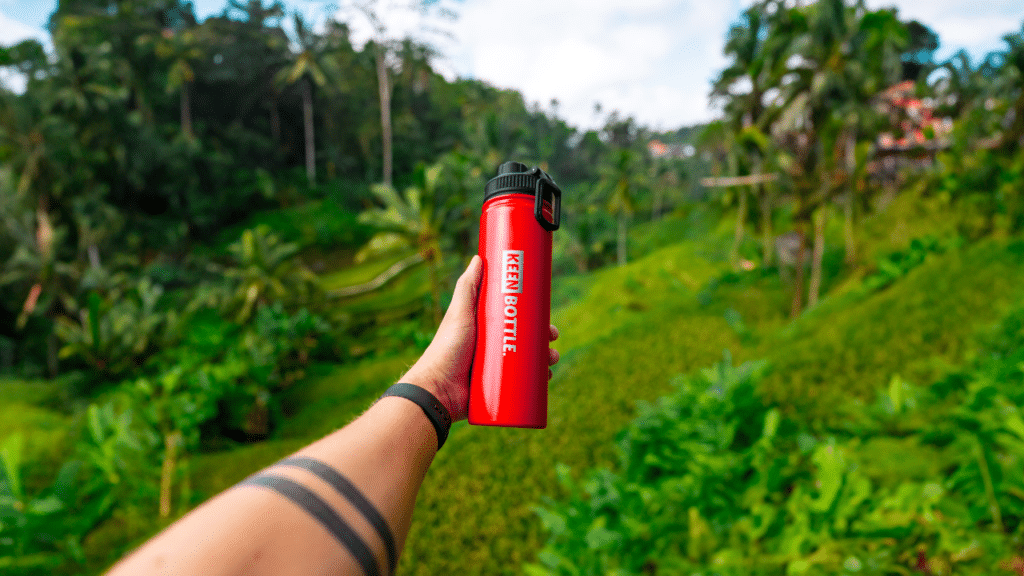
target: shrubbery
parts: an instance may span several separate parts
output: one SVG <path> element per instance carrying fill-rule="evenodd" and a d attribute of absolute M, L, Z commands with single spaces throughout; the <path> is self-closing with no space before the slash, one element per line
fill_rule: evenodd
<path fill-rule="evenodd" d="M 70 566 L 86 561 L 81 539 L 113 515 L 146 517 L 152 526 L 194 506 L 187 463 L 190 455 L 205 446 L 267 438 L 281 419 L 280 393 L 303 376 L 311 361 L 337 357 L 332 326 L 305 306 L 317 303 L 319 288 L 315 278 L 292 258 L 298 246 L 283 242 L 265 227 L 256 227 L 229 247 L 230 259 L 197 275 L 198 281 L 168 291 L 145 276 L 132 286 L 123 278 L 87 293 L 77 322 L 62 318 L 58 332 L 64 343 L 61 356 L 81 363 L 79 391 L 89 394 L 80 433 L 70 434 L 78 442 L 63 454 L 67 459 L 48 488 L 36 478 L 26 486 L 21 434 L 11 435 L 0 452 L 0 563 L 16 573 Z"/>
<path fill-rule="evenodd" d="M 558 477 L 568 496 L 535 509 L 550 536 L 536 563 L 526 567 L 529 574 L 837 574 L 841 573 L 902 574 L 917 571 L 935 574 L 989 574 L 1018 562 L 1024 534 L 1024 398 L 1022 310 L 1009 316 L 995 335 L 984 358 L 968 371 L 919 389 L 896 377 L 858 417 L 829 430 L 817 430 L 765 403 L 756 391 L 762 364 L 749 363 L 733 368 L 728 358 L 713 368 L 675 380 L 675 391 L 652 404 L 641 404 L 637 418 L 617 437 L 618 467 L 592 469 L 581 482 L 574 480 L 567 466 L 558 467 Z"/>

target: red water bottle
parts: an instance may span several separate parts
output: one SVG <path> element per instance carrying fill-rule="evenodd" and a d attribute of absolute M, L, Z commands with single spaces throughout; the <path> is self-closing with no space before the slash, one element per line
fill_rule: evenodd
<path fill-rule="evenodd" d="M 477 335 L 470 389 L 468 420 L 470 424 L 530 428 L 545 428 L 547 419 L 547 389 L 552 247 L 552 233 L 560 224 L 561 191 L 547 173 L 535 167 L 531 169 L 519 162 L 506 162 L 499 167 L 497 176 L 486 184 L 480 227 L 479 254 L 483 261 L 483 275 L 478 300 Z"/>

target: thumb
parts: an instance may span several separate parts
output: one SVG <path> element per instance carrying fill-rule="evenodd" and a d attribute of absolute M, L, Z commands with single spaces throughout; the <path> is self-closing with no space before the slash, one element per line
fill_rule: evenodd
<path fill-rule="evenodd" d="M 475 318 L 478 292 L 482 276 L 482 260 L 479 255 L 475 255 L 457 282 L 448 314 L 453 314 L 457 317 L 467 315 L 471 318 Z"/>

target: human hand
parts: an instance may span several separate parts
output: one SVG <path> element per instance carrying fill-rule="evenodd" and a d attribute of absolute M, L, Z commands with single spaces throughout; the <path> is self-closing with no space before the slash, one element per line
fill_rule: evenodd
<path fill-rule="evenodd" d="M 454 422 L 465 419 L 468 413 L 469 385 L 476 338 L 476 319 L 479 287 L 482 275 L 482 261 L 479 256 L 475 256 L 457 282 L 451 303 L 431 343 L 425 352 L 400 381 L 419 386 L 431 392 L 449 411 Z M 559 361 L 558 351 L 549 348 L 549 365 L 553 365 Z M 558 339 L 558 329 L 552 325 L 549 329 L 549 341 Z M 552 375 L 549 368 L 549 380 Z"/>

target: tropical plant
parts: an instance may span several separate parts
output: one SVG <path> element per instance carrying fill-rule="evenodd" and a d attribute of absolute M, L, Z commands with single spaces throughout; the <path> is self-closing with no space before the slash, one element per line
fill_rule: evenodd
<path fill-rule="evenodd" d="M 56 319 L 54 331 L 64 344 L 60 352 L 61 358 L 74 357 L 82 359 L 93 369 L 106 377 L 121 377 L 136 371 L 161 343 L 171 343 L 178 327 L 179 314 L 157 307 L 164 288 L 146 279 L 141 279 L 133 289 L 112 291 L 104 297 L 96 291 L 89 292 L 76 318 L 62 316 Z"/>
<path fill-rule="evenodd" d="M 442 164 L 420 166 L 415 175 L 414 184 L 407 187 L 403 194 L 386 184 L 377 184 L 371 187 L 372 192 L 383 206 L 370 209 L 360 214 L 359 221 L 380 229 L 356 258 L 362 259 L 404 247 L 415 249 L 429 269 L 432 299 L 433 319 L 436 325 L 440 323 L 442 311 L 441 306 L 443 251 L 450 239 L 443 227 L 447 219 L 447 211 L 440 193 L 440 178 L 444 168 Z"/>
<path fill-rule="evenodd" d="M 223 271 L 227 291 L 223 304 L 224 312 L 233 316 L 236 322 L 243 323 L 249 320 L 257 309 L 275 302 L 282 302 L 291 307 L 313 304 L 321 292 L 316 276 L 298 261 L 294 257 L 298 250 L 297 244 L 284 242 L 265 225 L 243 231 L 239 240 L 227 247 L 232 261 Z"/>
<path fill-rule="evenodd" d="M 1024 485 L 1019 463 L 1024 461 L 1024 420 L 1018 404 L 1019 355 L 1005 345 L 1019 341 L 1020 314 L 1012 314 L 1000 332 L 1000 352 L 965 373 L 920 389 L 894 376 L 872 405 L 859 408 L 841 430 L 825 430 L 764 403 L 755 390 L 761 363 L 731 367 L 729 359 L 698 374 L 677 379 L 675 391 L 654 404 L 640 404 L 638 417 L 618 436 L 619 466 L 592 470 L 578 481 L 564 464 L 555 470 L 566 495 L 535 509 L 550 536 L 529 574 L 637 573 L 652 570 L 681 573 L 712 568 L 716 574 L 821 574 L 842 572 L 898 573 L 922 570 L 976 574 L 991 573 L 992 566 L 1019 558 L 1015 532 L 1024 513 L 1017 495 Z"/>
<path fill-rule="evenodd" d="M 76 489 L 80 468 L 80 462 L 71 461 L 62 466 L 49 488 L 34 492 L 24 484 L 24 469 L 22 460 L 24 439 L 19 433 L 5 439 L 0 446 L 0 569 L 9 574 L 26 574 L 41 573 L 56 568 L 69 559 L 80 563 L 85 561 L 80 539 L 96 518 L 76 509 L 78 493 Z"/>
<path fill-rule="evenodd" d="M 617 265 L 624 266 L 627 261 L 628 225 L 637 208 L 636 196 L 647 184 L 638 153 L 629 148 L 623 147 L 611 152 L 597 188 L 607 207 L 608 211 L 617 217 L 618 224 L 617 247 Z"/>
<path fill-rule="evenodd" d="M 314 130 L 313 87 L 324 87 L 328 81 L 324 68 L 324 39 L 311 30 L 300 14 L 295 13 L 293 17 L 295 40 L 299 52 L 293 54 L 290 64 L 279 71 L 277 75 L 277 83 L 291 85 L 298 84 L 301 91 L 302 98 L 305 141 L 305 163 L 307 178 L 310 184 L 316 185 L 316 152 Z"/>

